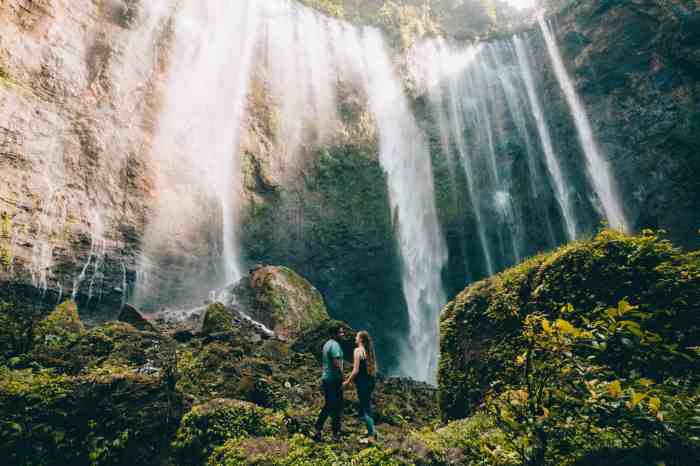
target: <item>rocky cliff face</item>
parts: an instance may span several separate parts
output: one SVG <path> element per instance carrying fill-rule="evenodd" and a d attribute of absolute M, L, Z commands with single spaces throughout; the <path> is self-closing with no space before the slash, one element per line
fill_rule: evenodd
<path fill-rule="evenodd" d="M 135 263 L 151 194 L 151 168 L 148 162 L 149 136 L 153 129 L 159 71 L 163 64 L 157 45 L 163 38 L 160 25 L 148 23 L 152 18 L 142 16 L 136 2 L 110 2 L 44 0 L 40 1 L 8 0 L 0 8 L 0 209 L 2 219 L 0 282 L 31 283 L 38 289 L 53 295 L 73 293 L 83 301 L 102 299 L 119 304 L 134 280 Z M 138 49 L 141 59 L 137 62 L 126 58 Z"/>
<path fill-rule="evenodd" d="M 682 245 L 696 248 L 700 241 L 697 233 L 700 222 L 700 186 L 695 175 L 700 167 L 698 152 L 700 116 L 697 109 L 700 89 L 700 5 L 694 1 L 676 1 L 656 2 L 640 1 L 576 2 L 556 16 L 557 34 L 566 61 L 590 115 L 603 152 L 610 160 L 621 187 L 623 202 L 634 229 L 659 228 L 668 230 L 670 237 Z M 558 114 L 555 139 L 565 142 L 573 154 L 578 146 L 565 103 L 550 72 L 543 68 L 546 77 L 543 85 L 551 111 Z M 547 56 L 542 45 L 540 57 Z"/>

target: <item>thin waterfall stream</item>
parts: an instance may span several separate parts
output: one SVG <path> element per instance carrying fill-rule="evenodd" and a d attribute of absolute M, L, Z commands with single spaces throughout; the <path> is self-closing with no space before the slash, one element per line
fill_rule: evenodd
<path fill-rule="evenodd" d="M 551 60 L 554 72 L 565 96 L 572 113 L 582 148 L 586 157 L 588 174 L 606 219 L 612 227 L 625 231 L 629 231 L 629 226 L 619 199 L 615 180 L 613 176 L 608 162 L 602 155 L 593 133 L 589 118 L 565 66 L 550 25 L 540 15 L 538 22 L 546 43 L 546 47 Z"/>

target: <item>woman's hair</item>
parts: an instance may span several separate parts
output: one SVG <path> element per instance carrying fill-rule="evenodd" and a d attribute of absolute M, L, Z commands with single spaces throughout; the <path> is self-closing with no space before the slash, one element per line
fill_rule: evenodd
<path fill-rule="evenodd" d="M 367 372 L 370 376 L 375 377 L 377 370 L 376 359 L 372 339 L 367 331 L 360 331 L 358 334 L 361 343 L 365 351 L 366 357 Z"/>

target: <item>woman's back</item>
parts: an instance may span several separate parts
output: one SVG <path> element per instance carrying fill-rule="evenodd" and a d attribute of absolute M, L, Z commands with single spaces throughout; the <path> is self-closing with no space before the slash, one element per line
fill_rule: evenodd
<path fill-rule="evenodd" d="M 374 381 L 374 377 L 369 373 L 366 352 L 361 348 L 356 349 L 360 353 L 360 358 L 358 374 L 356 380 L 357 385 L 372 383 Z"/>

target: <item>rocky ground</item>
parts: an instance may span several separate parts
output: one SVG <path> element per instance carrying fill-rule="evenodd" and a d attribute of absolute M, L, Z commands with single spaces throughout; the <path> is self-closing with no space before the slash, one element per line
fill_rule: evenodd
<path fill-rule="evenodd" d="M 650 231 L 634 237 L 606 230 L 591 240 L 573 243 L 467 288 L 442 313 L 439 389 L 405 379 L 380 377 L 374 398 L 380 441 L 375 445 L 360 444 L 366 428 L 357 416 L 357 398 L 353 390 L 347 391 L 343 440 L 332 442 L 328 426 L 323 442 L 312 441 L 313 424 L 324 400 L 320 392 L 320 351 L 330 322 L 323 307 L 311 306 L 318 292 L 288 268 L 258 267 L 237 286 L 248 299 L 214 302 L 184 314 L 163 313 L 146 316 L 126 305 L 118 320 L 87 328 L 70 299 L 48 313 L 8 294 L 0 296 L 0 453 L 11 465 L 116 465 L 120 464 L 209 465 L 521 465 L 691 465 L 700 458 L 698 387 L 700 254 L 687 253 Z M 267 308 L 273 315 L 267 323 L 285 330 L 284 340 L 244 315 Z M 346 327 L 348 337 L 340 342 L 347 357 L 353 352 L 352 328 Z M 287 325 L 295 318 L 304 325 Z"/>
<path fill-rule="evenodd" d="M 311 446 L 309 438 L 323 399 L 320 389 L 320 352 L 330 320 L 321 301 L 321 308 L 294 306 L 295 299 L 304 304 L 319 293 L 290 270 L 268 267 L 256 270 L 239 284 L 238 292 L 247 287 L 248 307 L 213 303 L 176 320 L 164 314 L 146 318 L 131 306 L 126 306 L 117 320 L 86 329 L 73 302 L 67 301 L 42 318 L 22 322 L 19 309 L 10 308 L 10 303 L 3 308 L 3 355 L 0 373 L 0 403 L 3 412 L 0 433 L 0 449 L 11 464 L 158 464 L 204 464 L 214 449 L 236 438 L 248 460 L 298 448 L 319 448 L 348 461 L 368 448 L 358 442 L 366 433 L 365 425 L 357 417 L 357 396 L 353 389 L 346 392 L 343 442 L 331 442 L 329 430 L 320 446 Z M 436 388 L 409 380 L 381 377 L 375 392 L 376 418 L 383 448 L 400 448 L 410 433 L 437 421 Z M 283 340 L 241 314 L 253 307 L 269 306 L 272 296 L 305 325 L 291 335 L 286 324 Z M 269 285 L 281 277 L 286 278 L 283 292 Z M 341 342 L 347 355 L 352 354 L 352 336 Z M 301 308 L 315 314 L 312 322 L 300 313 Z M 32 326 L 30 331 L 19 331 L 23 324 Z M 262 272 L 268 281 L 258 280 Z M 349 336 L 355 332 L 347 326 Z"/>

